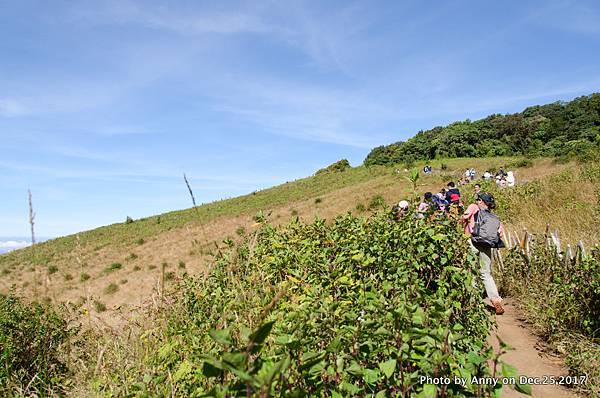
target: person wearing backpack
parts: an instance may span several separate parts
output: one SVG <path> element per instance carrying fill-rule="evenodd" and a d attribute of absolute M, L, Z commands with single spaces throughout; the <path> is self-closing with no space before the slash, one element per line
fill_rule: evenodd
<path fill-rule="evenodd" d="M 495 309 L 496 315 L 502 315 L 505 311 L 502 305 L 502 299 L 499 294 L 497 287 L 492 275 L 492 249 L 495 248 L 505 247 L 500 238 L 503 228 L 499 218 L 490 211 L 495 208 L 495 202 L 493 196 L 488 193 L 478 193 L 476 203 L 469 205 L 462 217 L 462 222 L 465 228 L 464 231 L 470 238 L 469 242 L 472 251 L 477 257 L 480 269 L 480 276 L 485 288 L 487 295 Z"/>

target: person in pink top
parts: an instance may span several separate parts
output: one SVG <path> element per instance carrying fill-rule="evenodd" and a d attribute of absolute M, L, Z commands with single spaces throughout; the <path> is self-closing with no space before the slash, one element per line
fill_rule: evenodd
<path fill-rule="evenodd" d="M 487 295 L 495 309 L 497 315 L 501 315 L 505 312 L 502 306 L 502 299 L 499 294 L 498 290 L 492 275 L 492 247 L 483 243 L 475 243 L 470 239 L 468 239 L 473 253 L 477 257 L 480 269 L 480 276 L 485 288 Z M 464 231 L 466 235 L 471 236 L 473 232 L 477 218 L 477 213 L 481 211 L 489 211 L 495 207 L 494 199 L 492 195 L 487 193 L 479 193 L 475 203 L 469 205 L 463 214 L 461 221 L 464 226 Z M 502 226 L 500 223 L 498 233 L 502 234 Z"/>

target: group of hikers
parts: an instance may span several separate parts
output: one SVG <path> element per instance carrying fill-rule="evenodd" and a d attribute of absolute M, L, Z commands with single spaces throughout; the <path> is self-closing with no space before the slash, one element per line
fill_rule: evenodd
<path fill-rule="evenodd" d="M 412 215 L 417 218 L 424 218 L 428 217 L 432 219 L 442 216 L 450 217 L 463 226 L 465 235 L 469 237 L 469 244 L 472 251 L 478 260 L 480 277 L 484 285 L 488 297 L 497 315 L 502 315 L 504 311 L 501 298 L 492 275 L 492 249 L 504 247 L 504 244 L 500 238 L 503 231 L 503 227 L 498 217 L 491 211 L 496 207 L 493 195 L 482 191 L 480 184 L 476 183 L 473 187 L 476 200 L 465 208 L 461 200 L 461 194 L 455 183 L 451 181 L 439 193 L 426 192 L 421 202 L 412 210 L 409 201 L 403 200 L 392 208 L 393 217 L 397 220 Z M 508 176 L 501 175 L 502 179 Z"/>

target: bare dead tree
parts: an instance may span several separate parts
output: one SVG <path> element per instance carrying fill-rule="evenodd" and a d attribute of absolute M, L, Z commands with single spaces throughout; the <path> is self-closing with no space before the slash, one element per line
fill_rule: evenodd
<path fill-rule="evenodd" d="M 194 195 L 192 190 L 185 173 L 183 174 L 184 180 L 185 182 L 192 200 L 193 206 L 196 212 L 197 212 L 197 207 Z"/>
<path fill-rule="evenodd" d="M 35 212 L 33 211 L 32 198 L 32 194 L 30 190 L 28 190 L 29 206 L 29 221 L 31 228 L 31 240 L 32 248 L 35 244 L 35 232 L 34 234 Z"/>

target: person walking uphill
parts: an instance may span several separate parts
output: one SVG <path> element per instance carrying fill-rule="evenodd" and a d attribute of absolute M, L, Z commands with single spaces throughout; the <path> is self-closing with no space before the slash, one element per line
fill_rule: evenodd
<path fill-rule="evenodd" d="M 495 309 L 497 315 L 501 315 L 505 312 L 502 306 L 502 299 L 499 294 L 497 287 L 492 275 L 492 248 L 504 247 L 500 237 L 503 228 L 498 217 L 489 211 L 495 208 L 495 204 L 493 196 L 488 193 L 478 193 L 476 203 L 469 205 L 467 209 L 462 216 L 462 221 L 466 235 L 471 236 L 469 241 L 473 254 L 475 254 L 478 260 L 480 276 L 485 288 L 487 296 L 490 300 Z"/>

